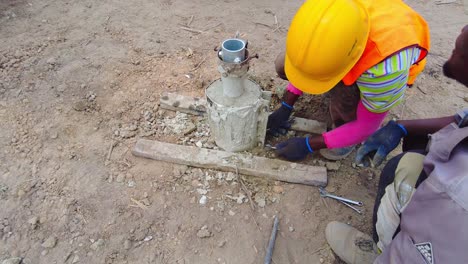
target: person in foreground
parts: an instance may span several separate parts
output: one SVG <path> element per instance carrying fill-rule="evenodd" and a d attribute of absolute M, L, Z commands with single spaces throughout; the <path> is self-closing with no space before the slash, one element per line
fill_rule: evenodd
<path fill-rule="evenodd" d="M 332 130 L 317 136 L 291 138 L 277 145 L 277 155 L 288 160 L 302 160 L 310 153 L 320 150 L 320 154 L 331 161 L 346 158 L 353 150 L 355 145 L 362 142 L 378 129 L 389 111 L 402 101 L 407 87 L 413 84 L 418 74 L 424 69 L 426 56 L 430 47 L 429 29 L 423 17 L 400 0 L 309 0 L 302 5 L 295 15 L 289 28 L 286 43 L 286 52 L 279 55 L 275 63 L 278 76 L 289 81 L 281 106 L 269 116 L 267 127 L 272 135 L 284 134 L 290 126 L 289 121 L 295 102 L 304 92 L 312 94 L 323 94 L 328 92 L 330 96 L 330 113 Z"/>
<path fill-rule="evenodd" d="M 355 161 L 361 164 L 371 158 L 376 166 L 382 163 L 389 152 L 396 148 L 403 137 L 403 153 L 391 159 L 383 169 L 380 179 L 373 217 L 373 238 L 348 225 L 338 222 L 330 222 L 326 228 L 326 239 L 333 250 L 341 259 L 347 263 L 468 263 L 468 109 L 465 108 L 454 115 L 440 118 L 402 121 L 391 121 L 367 139 L 358 151 Z M 443 66 L 444 75 L 455 80 L 468 87 L 468 24 L 462 30 L 456 41 L 455 48 L 449 60 Z"/>

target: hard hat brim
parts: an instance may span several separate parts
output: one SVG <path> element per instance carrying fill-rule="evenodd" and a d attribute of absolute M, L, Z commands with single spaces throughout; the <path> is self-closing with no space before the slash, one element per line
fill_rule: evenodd
<path fill-rule="evenodd" d="M 288 79 L 296 88 L 304 92 L 311 94 L 322 94 L 327 92 L 332 89 L 335 85 L 339 83 L 345 75 L 346 75 L 347 71 L 326 80 L 319 80 L 315 78 L 311 78 L 296 68 L 292 63 L 287 54 L 286 53 L 285 60 L 285 72 Z"/>

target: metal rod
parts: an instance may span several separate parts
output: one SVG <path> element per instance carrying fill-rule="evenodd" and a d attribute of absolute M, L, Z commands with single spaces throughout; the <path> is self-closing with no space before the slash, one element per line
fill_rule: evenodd
<path fill-rule="evenodd" d="M 268 247 L 266 251 L 266 255 L 264 260 L 264 264 L 271 264 L 273 252 L 274 247 L 277 233 L 278 230 L 279 220 L 278 216 L 275 216 L 272 233 L 270 238 Z"/>
<path fill-rule="evenodd" d="M 341 197 L 330 194 L 325 195 L 330 198 L 335 199 L 340 201 L 345 202 L 349 204 L 360 206 L 364 205 L 363 204 L 362 202 L 356 201 Z"/>
<path fill-rule="evenodd" d="M 343 201 L 339 200 L 336 200 L 347 206 L 358 213 L 358 214 L 362 214 L 362 211 L 360 209 L 356 208 L 349 204 Z"/>
<path fill-rule="evenodd" d="M 352 200 L 345 198 L 339 196 L 333 195 L 329 193 L 322 187 L 320 187 L 319 190 L 321 196 L 324 197 L 328 197 L 337 200 L 345 202 L 349 204 L 358 205 L 356 206 L 361 206 L 364 204 L 361 202 Z"/>

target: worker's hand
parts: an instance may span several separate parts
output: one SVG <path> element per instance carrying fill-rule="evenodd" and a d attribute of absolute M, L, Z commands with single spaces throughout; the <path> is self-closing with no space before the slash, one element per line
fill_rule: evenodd
<path fill-rule="evenodd" d="M 293 107 L 289 105 L 284 102 L 283 101 L 281 107 L 272 113 L 268 118 L 267 128 L 269 133 L 276 137 L 280 135 L 285 135 L 291 126 L 289 119 L 293 109 Z"/>
<path fill-rule="evenodd" d="M 313 152 L 313 151 L 309 144 L 309 138 L 299 137 L 294 137 L 284 142 L 280 143 L 276 146 L 276 154 L 281 157 L 291 161 L 295 161 L 305 159 L 308 154 Z"/>
<path fill-rule="evenodd" d="M 361 164 L 365 166 L 369 166 L 368 158 L 372 159 L 372 165 L 376 167 L 380 165 L 384 160 L 388 154 L 398 146 L 401 140 L 407 133 L 406 129 L 402 125 L 398 124 L 394 121 L 390 121 L 389 123 L 377 131 L 366 140 L 362 146 L 358 149 L 356 157 L 356 164 Z"/>

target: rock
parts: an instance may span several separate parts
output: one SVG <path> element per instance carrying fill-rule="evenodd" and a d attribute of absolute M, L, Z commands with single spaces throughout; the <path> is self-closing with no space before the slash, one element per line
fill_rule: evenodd
<path fill-rule="evenodd" d="M 266 204 L 266 201 L 264 197 L 262 197 L 256 196 L 255 199 L 256 202 L 260 208 L 264 208 Z"/>
<path fill-rule="evenodd" d="M 228 172 L 227 176 L 226 177 L 226 181 L 234 181 L 232 180 L 236 179 L 236 174 L 235 174 L 232 172 Z"/>
<path fill-rule="evenodd" d="M 200 141 L 199 141 L 195 143 L 196 146 L 200 148 L 201 148 L 203 147 L 203 143 Z"/>
<path fill-rule="evenodd" d="M 208 230 L 206 226 L 203 226 L 197 233 L 197 237 L 202 238 L 207 238 L 212 236 L 211 232 Z"/>
<path fill-rule="evenodd" d="M 88 107 L 88 106 L 87 102 L 83 101 L 80 101 L 76 102 L 73 106 L 73 108 L 74 110 L 79 112 L 86 111 L 86 110 Z"/>
<path fill-rule="evenodd" d="M 294 232 L 295 230 L 293 226 L 289 226 L 288 230 L 289 228 L 289 232 Z"/>
<path fill-rule="evenodd" d="M 90 247 L 92 250 L 96 251 L 102 247 L 103 246 L 104 246 L 105 241 L 102 239 L 98 239 L 97 241 L 93 243 Z"/>
<path fill-rule="evenodd" d="M 116 182 L 121 183 L 125 181 L 125 175 L 122 173 L 118 174 L 118 175 L 116 179 Z"/>
<path fill-rule="evenodd" d="M 72 264 L 77 263 L 78 263 L 80 259 L 78 255 L 76 255 L 73 257 Z"/>
<path fill-rule="evenodd" d="M 56 246 L 57 242 L 57 238 L 55 236 L 51 236 L 45 240 L 41 245 L 43 248 L 54 248 Z"/>
<path fill-rule="evenodd" d="M 227 242 L 226 240 L 223 240 L 218 242 L 218 247 L 220 248 L 224 247 Z"/>
<path fill-rule="evenodd" d="M 133 130 L 129 130 L 123 129 L 125 130 L 120 130 L 119 133 L 120 137 L 125 138 L 131 138 L 135 136 L 136 136 L 137 132 Z"/>
<path fill-rule="evenodd" d="M 127 185 L 129 185 L 127 186 L 131 188 L 135 187 L 136 184 L 135 181 L 131 180 L 129 180 Z"/>
<path fill-rule="evenodd" d="M 186 124 L 186 128 L 182 131 L 183 135 L 187 135 L 191 133 L 197 129 L 196 125 L 191 122 L 189 122 Z"/>
<path fill-rule="evenodd" d="M 284 192 L 284 188 L 281 186 L 275 185 L 273 188 L 273 192 L 278 193 L 276 194 L 280 194 Z"/>
<path fill-rule="evenodd" d="M 124 241 L 124 248 L 125 250 L 129 250 L 132 246 L 132 242 L 131 241 L 127 239 L 127 240 Z"/>
<path fill-rule="evenodd" d="M 234 211 L 230 210 L 229 210 L 228 214 L 231 216 L 234 216 L 236 213 Z"/>
<path fill-rule="evenodd" d="M 324 259 L 322 258 L 320 258 L 319 261 L 320 263 L 324 263 Z"/>
<path fill-rule="evenodd" d="M 31 226 L 32 229 L 36 229 L 39 223 L 39 221 L 38 217 L 35 216 L 35 217 L 30 218 L 28 221 L 28 222 Z"/>
<path fill-rule="evenodd" d="M 207 196 L 203 195 L 200 199 L 199 202 L 201 205 L 205 205 L 207 202 Z"/>
<path fill-rule="evenodd" d="M 46 249 L 42 251 L 41 254 L 42 256 L 46 256 L 47 255 L 49 251 Z"/>
<path fill-rule="evenodd" d="M 51 65 L 55 65 L 57 63 L 55 58 L 52 57 L 50 58 L 45 62 Z"/>
<path fill-rule="evenodd" d="M 325 163 L 327 170 L 334 171 L 338 171 L 340 167 L 340 164 L 337 162 L 326 162 L 326 165 Z"/>
<path fill-rule="evenodd" d="M 208 193 L 208 191 L 207 190 L 198 188 L 197 191 L 199 194 L 204 195 Z"/>
<path fill-rule="evenodd" d="M 12 258 L 11 258 L 3 260 L 2 264 L 20 264 L 22 262 L 22 258 L 16 257 Z"/>

